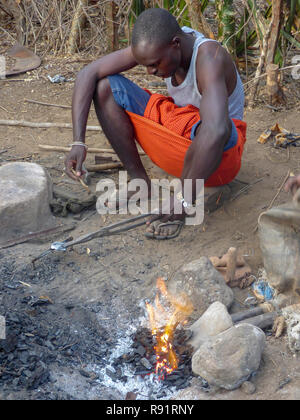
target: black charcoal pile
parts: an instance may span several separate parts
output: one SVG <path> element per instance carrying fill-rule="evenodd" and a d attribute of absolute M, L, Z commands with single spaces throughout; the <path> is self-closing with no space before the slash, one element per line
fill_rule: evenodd
<path fill-rule="evenodd" d="M 57 271 L 57 265 L 40 264 L 38 270 L 34 270 L 28 266 L 19 267 L 3 263 L 0 267 L 0 293 L 1 315 L 5 316 L 6 328 L 6 339 L 0 341 L 0 399 L 6 399 L 12 395 L 17 398 L 32 399 L 73 399 L 72 395 L 66 393 L 56 387 L 51 374 L 53 369 L 67 368 L 77 370 L 89 363 L 103 366 L 105 357 L 109 354 L 111 343 L 108 332 L 100 326 L 96 319 L 97 308 L 93 311 L 89 308 L 82 305 L 64 304 L 58 304 L 45 297 L 34 294 L 29 287 L 24 286 L 21 282 L 33 284 L 40 282 L 44 284 L 51 282 L 51 278 Z M 92 377 L 97 387 L 96 377 Z"/>
<path fill-rule="evenodd" d="M 156 341 L 149 329 L 145 328 L 138 328 L 132 337 L 133 343 L 129 352 L 122 355 L 115 359 L 112 365 L 112 369 L 107 368 L 106 373 L 114 380 L 119 379 L 126 383 L 127 377 L 121 372 L 125 372 L 123 368 L 126 364 L 135 375 L 145 378 L 149 375 L 155 373 L 156 359 L 156 355 L 154 347 L 156 345 Z M 186 343 L 191 336 L 190 330 L 179 329 L 175 331 L 173 342 L 173 348 L 176 354 L 178 361 L 178 368 L 170 374 L 160 375 L 161 379 L 165 386 L 175 387 L 177 390 L 182 389 L 188 386 L 193 376 L 191 365 L 191 361 L 193 350 L 191 346 Z"/>

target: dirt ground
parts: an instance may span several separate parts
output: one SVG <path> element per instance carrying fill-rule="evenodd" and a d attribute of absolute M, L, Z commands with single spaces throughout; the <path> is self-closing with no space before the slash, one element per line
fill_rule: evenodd
<path fill-rule="evenodd" d="M 92 324 L 94 344 L 101 343 L 101 330 L 114 336 L 121 330 L 138 323 L 143 311 L 140 305 L 141 300 L 153 295 L 156 277 L 161 276 L 168 278 L 183 264 L 203 256 L 222 255 L 232 246 L 237 247 L 251 267 L 255 276 L 262 265 L 262 259 L 256 227 L 259 214 L 268 207 L 289 171 L 300 173 L 300 150 L 296 147 L 276 150 L 269 145 L 257 144 L 257 138 L 262 132 L 277 122 L 283 127 L 295 133 L 300 133 L 299 104 L 299 83 L 287 75 L 284 84 L 288 104 L 276 111 L 268 107 L 262 100 L 254 110 L 246 110 L 245 119 L 248 125 L 248 132 L 241 170 L 237 178 L 241 181 L 251 184 L 247 191 L 223 206 L 212 214 L 206 215 L 204 223 L 199 226 L 186 226 L 178 238 L 168 241 L 155 241 L 144 238 L 144 226 L 117 236 L 93 240 L 63 254 L 52 254 L 36 263 L 36 270 L 23 269 L 29 265 L 31 260 L 47 248 L 53 239 L 60 240 L 71 234 L 74 238 L 120 219 L 125 216 L 100 216 L 93 210 L 85 210 L 80 221 L 71 214 L 64 218 L 58 218 L 59 224 L 75 223 L 75 230 L 58 237 L 50 236 L 42 241 L 32 241 L 9 248 L 0 250 L 1 277 L 0 302 L 6 314 L 23 310 L 24 300 L 30 296 L 49 296 L 52 302 L 40 314 L 45 325 L 67 325 L 72 329 L 81 329 L 82 338 Z M 46 76 L 60 74 L 73 79 L 78 71 L 85 64 L 69 60 L 58 61 L 45 59 L 39 69 L 17 77 L 20 81 L 0 81 L 0 119 L 10 119 L 40 122 L 71 122 L 70 110 L 28 103 L 26 99 L 70 106 L 74 81 L 53 85 Z M 257 391 L 249 396 L 239 389 L 234 391 L 220 391 L 205 395 L 207 399 L 229 399 L 274 400 L 300 399 L 300 371 L 299 356 L 294 356 L 288 348 L 285 335 L 276 339 L 271 334 L 267 334 L 267 343 L 259 370 L 251 380 L 255 385 Z M 54 183 L 65 187 L 72 186 L 63 174 L 64 153 L 43 151 L 38 148 L 39 144 L 68 146 L 72 141 L 72 132 L 68 129 L 43 129 L 0 126 L 0 151 L 8 150 L 0 155 L 0 166 L 10 160 L 36 162 L 48 169 Z M 124 395 L 108 391 L 98 385 L 89 390 L 72 376 L 74 388 L 60 380 L 59 385 L 65 392 L 64 396 L 76 399 L 123 399 Z M 0 399 L 26 399 L 49 398 L 50 387 L 58 387 L 57 382 L 34 391 L 6 386 L 0 395 Z M 140 68 L 129 74 L 143 86 L 158 91 L 161 87 L 156 80 L 146 76 Z M 250 289 L 234 288 L 235 300 L 232 311 L 245 309 L 245 299 L 252 294 Z M 88 131 L 86 141 L 90 147 L 109 147 L 105 137 L 100 133 Z M 146 158 L 142 158 L 152 178 L 165 175 Z M 92 190 L 102 177 L 117 177 L 117 171 L 92 174 Z M 5 281 L 14 277 L 32 286 L 19 285 L 13 289 L 5 287 Z M 79 366 L 84 366 L 90 361 L 83 359 L 89 350 L 81 348 L 80 360 L 72 360 Z M 273 205 L 286 202 L 291 197 L 281 190 Z M 98 125 L 93 108 L 90 113 L 89 125 Z M 49 273 L 44 270 L 47 265 L 54 268 Z M 44 274 L 39 279 L 36 273 L 43 269 Z M 93 163 L 94 155 L 90 154 L 87 161 Z M 56 398 L 62 398 L 62 394 L 57 393 Z"/>

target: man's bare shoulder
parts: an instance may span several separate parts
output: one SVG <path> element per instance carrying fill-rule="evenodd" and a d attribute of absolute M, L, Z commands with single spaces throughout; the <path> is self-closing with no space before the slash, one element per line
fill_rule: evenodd
<path fill-rule="evenodd" d="M 204 84 L 211 82 L 209 81 L 225 80 L 228 92 L 231 93 L 236 85 L 236 72 L 233 60 L 227 51 L 219 42 L 211 41 L 207 41 L 199 47 L 197 56 L 196 65 L 197 78 L 200 90 L 202 90 Z"/>

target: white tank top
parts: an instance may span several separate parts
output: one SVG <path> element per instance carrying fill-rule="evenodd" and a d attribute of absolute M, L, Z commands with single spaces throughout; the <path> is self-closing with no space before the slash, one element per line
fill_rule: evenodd
<path fill-rule="evenodd" d="M 217 41 L 207 38 L 202 34 L 188 27 L 182 27 L 182 30 L 187 33 L 194 33 L 196 37 L 193 48 L 193 52 L 189 69 L 183 82 L 178 86 L 173 86 L 170 78 L 165 79 L 167 85 L 168 93 L 174 100 L 175 104 L 179 106 L 184 106 L 191 104 L 200 109 L 200 104 L 202 96 L 198 89 L 196 75 L 196 60 L 199 46 L 208 41 L 217 42 Z M 244 107 L 244 89 L 239 75 L 236 69 L 237 79 L 236 85 L 234 90 L 228 99 L 228 110 L 230 118 L 243 119 Z"/>

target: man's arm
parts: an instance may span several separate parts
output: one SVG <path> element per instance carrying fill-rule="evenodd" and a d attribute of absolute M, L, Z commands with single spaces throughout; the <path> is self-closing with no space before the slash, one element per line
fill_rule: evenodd
<path fill-rule="evenodd" d="M 207 180 L 212 173 L 217 169 L 221 162 L 224 147 L 230 136 L 231 132 L 231 122 L 228 115 L 228 91 L 225 78 L 225 66 L 228 59 L 227 54 L 219 45 L 211 42 L 204 46 L 206 48 L 201 53 L 197 61 L 197 76 L 198 88 L 202 95 L 200 110 L 201 123 L 192 142 L 186 154 L 181 179 L 182 183 L 187 179 L 192 179 L 193 191 L 193 195 L 192 199 L 195 200 L 196 188 L 196 179 L 202 179 Z"/>
<path fill-rule="evenodd" d="M 131 51 L 131 47 L 126 48 L 109 54 L 91 63 L 82 69 L 78 74 L 76 79 L 73 93 L 72 104 L 73 142 L 85 142 L 85 135 L 88 116 L 91 104 L 98 81 L 109 75 L 116 74 L 128 70 L 137 65 Z M 86 149 L 82 146 L 73 146 L 65 161 L 66 172 L 71 178 L 76 179 L 76 177 L 72 174 L 71 169 L 76 169 L 77 176 L 82 175 L 81 168 L 86 156 Z"/>

